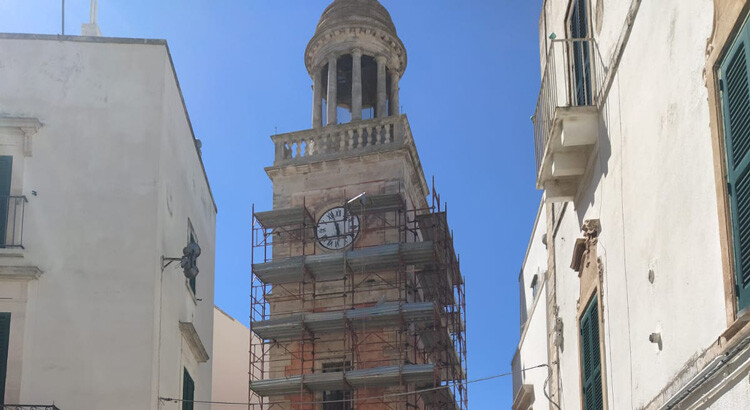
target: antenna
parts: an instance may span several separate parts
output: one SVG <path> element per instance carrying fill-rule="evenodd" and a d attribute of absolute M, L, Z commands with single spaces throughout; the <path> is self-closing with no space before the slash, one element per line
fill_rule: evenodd
<path fill-rule="evenodd" d="M 62 0 L 62 22 L 61 20 L 62 34 L 64 37 L 65 33 L 65 0 Z"/>
<path fill-rule="evenodd" d="M 96 0 L 91 0 L 90 17 L 90 24 L 97 24 L 98 3 L 98 1 Z"/>

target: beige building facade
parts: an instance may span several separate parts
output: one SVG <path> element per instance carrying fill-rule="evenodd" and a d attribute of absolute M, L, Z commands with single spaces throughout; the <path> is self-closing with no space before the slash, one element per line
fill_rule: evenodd
<path fill-rule="evenodd" d="M 231 409 L 249 409 L 247 403 L 249 398 L 250 409 L 259 408 L 259 398 L 251 392 L 249 397 L 250 368 L 250 357 L 251 333 L 248 327 L 219 308 L 214 307 L 213 352 L 211 356 L 213 373 L 212 384 L 212 410 Z M 262 376 L 256 372 L 256 377 Z"/>
<path fill-rule="evenodd" d="M 533 120 L 537 162 L 537 188 L 544 190 L 543 202 L 519 280 L 522 299 L 522 335 L 513 363 L 516 370 L 541 363 L 547 366 L 523 372 L 514 381 L 514 409 L 544 408 L 581 409 L 740 409 L 750 403 L 750 312 L 748 255 L 745 177 L 745 143 L 750 131 L 750 68 L 745 58 L 750 42 L 747 1 L 545 0 L 540 18 L 541 91 Z M 542 296 L 528 297 L 529 287 L 543 288 Z M 538 255 L 544 249 L 546 264 Z M 544 337 L 537 329 L 544 323 Z"/>
<path fill-rule="evenodd" d="M 2 351 L 2 404 L 53 404 L 59 409 L 185 409 L 182 399 L 210 400 L 213 325 L 215 206 L 166 42 L 162 41 L 92 37 L 0 34 L 0 179 L 0 320 Z M 179 259 L 189 242 L 196 242 L 203 251 L 197 260 L 198 275 L 192 282 L 182 272 Z"/>

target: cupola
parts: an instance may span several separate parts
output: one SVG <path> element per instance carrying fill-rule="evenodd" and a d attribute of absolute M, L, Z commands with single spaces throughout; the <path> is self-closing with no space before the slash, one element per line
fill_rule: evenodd
<path fill-rule="evenodd" d="M 305 51 L 305 64 L 313 82 L 313 129 L 342 122 L 384 117 L 399 114 L 399 81 L 405 70 L 407 62 L 406 50 L 397 33 L 389 12 L 376 0 L 335 0 L 323 13 L 315 32 Z"/>

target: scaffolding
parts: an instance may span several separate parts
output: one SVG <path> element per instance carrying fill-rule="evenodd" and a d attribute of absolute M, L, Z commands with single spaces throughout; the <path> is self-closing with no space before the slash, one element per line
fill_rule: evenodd
<path fill-rule="evenodd" d="M 466 357 L 466 319 L 464 282 L 448 224 L 446 207 L 442 207 L 434 191 L 427 207 L 414 209 L 400 192 L 371 195 L 350 203 L 341 197 L 342 206 L 360 221 L 358 226 L 340 235 L 356 235 L 357 239 L 343 249 L 332 251 L 316 245 L 316 220 L 304 201 L 301 207 L 253 213 L 252 242 L 252 280 L 251 301 L 250 396 L 261 403 L 249 408 L 306 410 L 329 409 L 466 409 L 468 405 Z"/>

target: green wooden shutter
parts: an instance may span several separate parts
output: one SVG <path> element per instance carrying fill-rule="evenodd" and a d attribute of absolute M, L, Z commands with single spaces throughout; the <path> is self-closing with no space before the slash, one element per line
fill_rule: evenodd
<path fill-rule="evenodd" d="M 750 157 L 748 153 L 750 149 L 750 97 L 748 57 L 750 53 L 750 31 L 746 24 L 720 66 L 722 106 L 727 154 L 727 175 L 730 197 L 730 211 L 733 230 L 736 284 L 736 290 L 739 310 L 750 305 L 750 171 Z"/>
<path fill-rule="evenodd" d="M 7 368 L 7 360 L 9 345 L 10 323 L 11 313 L 0 313 L 0 405 L 5 404 L 5 387 Z"/>
<path fill-rule="evenodd" d="M 587 41 L 573 41 L 571 45 L 572 59 L 573 68 L 571 81 L 574 81 L 573 88 L 573 94 L 571 104 L 575 106 L 581 106 L 592 105 L 593 100 L 592 95 L 591 68 L 590 47 Z M 570 39 L 584 39 L 589 37 L 588 18 L 588 0 L 575 0 L 570 14 L 569 21 Z"/>
<path fill-rule="evenodd" d="M 4 247 L 6 244 L 6 239 L 10 200 L 9 196 L 10 194 L 12 169 L 12 156 L 0 156 L 0 247 Z"/>
<path fill-rule="evenodd" d="M 583 375 L 583 390 L 584 410 L 603 410 L 603 392 L 602 387 L 601 364 L 598 308 L 597 297 L 595 296 L 589 304 L 585 311 L 580 323 L 581 341 L 581 355 Z"/>
<path fill-rule="evenodd" d="M 182 410 L 194 410 L 194 405 L 193 401 L 194 399 L 194 391 L 195 387 L 194 382 L 187 370 L 183 368 L 183 379 Z"/>

